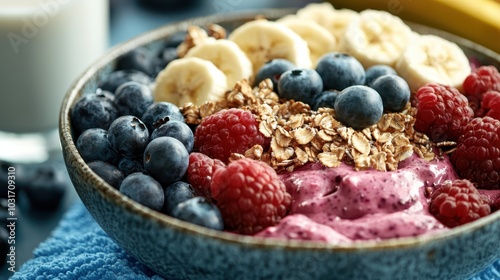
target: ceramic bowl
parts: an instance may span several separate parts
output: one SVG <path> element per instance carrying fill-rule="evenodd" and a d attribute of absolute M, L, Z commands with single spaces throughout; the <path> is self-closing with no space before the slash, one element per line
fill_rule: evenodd
<path fill-rule="evenodd" d="M 261 239 L 207 229 L 175 219 L 151 210 L 125 197 L 92 172 L 77 151 L 70 118 L 71 108 L 77 99 L 85 93 L 94 92 L 98 83 L 106 78 L 113 69 L 117 57 L 141 45 L 153 49 L 161 47 L 161 42 L 192 24 L 204 26 L 208 23 L 218 23 L 229 30 L 256 16 L 255 11 L 244 13 L 217 15 L 181 22 L 154 30 L 112 49 L 79 77 L 64 98 L 60 115 L 60 136 L 66 165 L 77 193 L 96 221 L 113 240 L 148 267 L 168 279 L 370 279 L 466 279 L 487 266 L 500 257 L 500 212 L 463 226 L 436 235 L 386 240 L 379 242 L 359 242 L 354 245 L 338 246 L 315 242 Z M 459 44 L 468 55 L 485 64 L 493 64 L 500 69 L 500 56 L 471 42 L 431 28 L 409 23 L 414 30 L 420 33 L 437 34 Z M 289 10 L 269 10 L 257 13 L 273 19 L 295 11 Z"/>

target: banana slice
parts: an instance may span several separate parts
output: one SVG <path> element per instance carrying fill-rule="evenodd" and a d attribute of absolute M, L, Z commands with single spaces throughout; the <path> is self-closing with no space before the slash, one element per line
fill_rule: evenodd
<path fill-rule="evenodd" d="M 312 62 L 313 66 L 315 66 L 319 57 L 326 53 L 334 51 L 336 47 L 336 39 L 328 30 L 312 20 L 302 19 L 298 17 L 293 15 L 288 15 L 276 21 L 282 24 L 289 28 L 296 33 L 303 39 L 307 42 L 310 53 L 310 58 Z"/>
<path fill-rule="evenodd" d="M 341 50 L 350 54 L 359 60 L 365 68 L 378 64 L 383 64 L 393 66 L 394 65 L 410 42 L 413 36 L 412 31 L 401 19 L 385 11 L 371 10 L 365 10 L 360 13 L 358 18 L 354 19 L 347 27 L 341 42 Z"/>
<path fill-rule="evenodd" d="M 268 61 L 275 58 L 281 58 L 289 60 L 298 67 L 310 68 L 312 65 L 309 55 L 309 49 L 306 42 L 296 33 L 281 24 L 263 19 L 258 19 L 246 23 L 238 27 L 229 35 L 229 39 L 237 44 L 246 54 L 253 64 L 253 72 L 255 73 Z"/>
<path fill-rule="evenodd" d="M 416 90 L 427 83 L 434 82 L 455 87 L 460 89 L 465 78 L 470 74 L 471 70 L 468 59 L 464 52 L 454 43 L 437 36 L 431 35 L 420 35 L 413 40 L 411 44 L 407 47 L 398 61 L 395 68 L 399 75 L 407 81 L 412 91 Z"/>
<path fill-rule="evenodd" d="M 154 98 L 156 102 L 164 101 L 172 103 L 178 106 L 182 106 L 191 101 L 194 105 L 200 105 L 207 101 L 217 101 L 224 95 L 227 85 L 226 75 L 211 62 L 206 60 L 195 57 L 183 58 L 174 60 L 167 65 L 157 76 L 155 83 Z"/>
<path fill-rule="evenodd" d="M 184 57 L 196 57 L 210 61 L 220 70 L 226 75 L 227 81 L 226 89 L 230 89 L 233 88 L 237 81 L 244 79 L 249 79 L 253 73 L 252 63 L 243 51 L 239 47 L 237 44 L 232 41 L 224 39 L 214 40 L 216 39 L 211 39 L 190 49 Z"/>
<path fill-rule="evenodd" d="M 298 10 L 296 14 L 299 18 L 310 20 L 314 21 L 328 30 L 335 38 L 337 45 L 335 51 L 339 50 L 338 44 L 342 39 L 345 31 L 349 23 L 353 20 L 359 16 L 359 15 L 356 11 L 348 9 L 335 9 L 332 4 L 328 2 L 322 3 L 311 3 L 307 5 L 303 8 Z"/>

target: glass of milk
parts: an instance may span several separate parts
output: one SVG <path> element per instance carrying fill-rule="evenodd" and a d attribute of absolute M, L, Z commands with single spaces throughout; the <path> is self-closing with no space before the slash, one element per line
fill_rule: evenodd
<path fill-rule="evenodd" d="M 46 160 L 51 153 L 60 149 L 57 131 L 59 111 L 63 98 L 73 81 L 93 62 L 104 53 L 108 46 L 109 16 L 108 0 L 0 0 L 0 159 L 21 162 L 38 162 Z"/>

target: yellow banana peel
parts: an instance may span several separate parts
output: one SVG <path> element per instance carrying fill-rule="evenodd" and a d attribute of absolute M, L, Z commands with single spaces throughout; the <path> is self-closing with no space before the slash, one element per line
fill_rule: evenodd
<path fill-rule="evenodd" d="M 345 8 L 352 9 L 358 11 L 369 9 L 385 10 L 405 20 L 433 27 L 459 36 L 468 39 L 492 50 L 497 53 L 500 53 L 500 0 L 390 0 L 372 0 L 368 1 L 360 0 L 329 0 L 336 9 Z"/>

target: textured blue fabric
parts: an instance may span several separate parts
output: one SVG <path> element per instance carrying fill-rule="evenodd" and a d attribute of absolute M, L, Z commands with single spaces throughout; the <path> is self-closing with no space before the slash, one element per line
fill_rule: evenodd
<path fill-rule="evenodd" d="M 114 243 L 93 219 L 81 202 L 77 202 L 66 214 L 50 238 L 43 242 L 34 252 L 34 258 L 23 265 L 20 269 L 11 279 L 62 279 L 81 279 L 85 280 L 102 279 L 151 279 L 158 280 L 163 278 L 157 275 L 139 262 Z M 470 280 L 500 280 L 500 259 L 475 277 Z"/>

